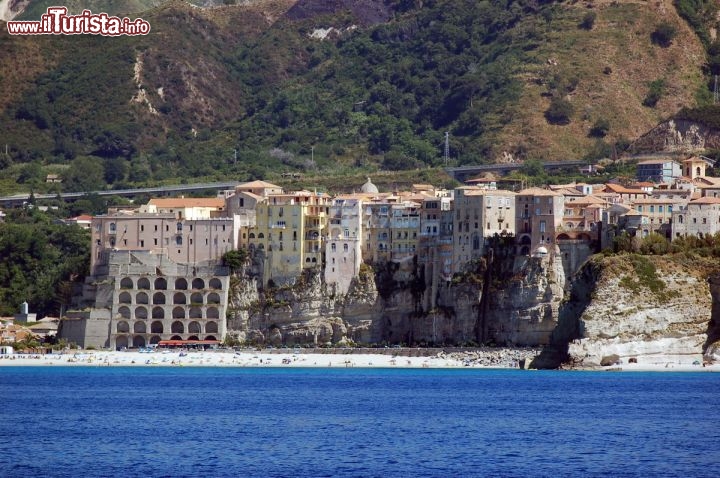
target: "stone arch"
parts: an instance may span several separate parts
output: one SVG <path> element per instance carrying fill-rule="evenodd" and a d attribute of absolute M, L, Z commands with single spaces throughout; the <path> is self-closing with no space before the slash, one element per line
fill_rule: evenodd
<path fill-rule="evenodd" d="M 137 288 L 143 290 L 150 290 L 150 282 L 148 278 L 144 277 L 143 277 L 139 279 L 137 284 Z"/>
<path fill-rule="evenodd" d="M 132 279 L 128 277 L 125 277 L 121 279 L 120 284 L 120 288 L 123 289 L 132 289 L 134 288 L 134 284 Z"/>
<path fill-rule="evenodd" d="M 216 337 L 212 335 L 209 335 L 205 337 L 205 340 L 209 340 L 216 341 L 217 339 Z"/>
<path fill-rule="evenodd" d="M 200 323 L 196 321 L 193 321 L 189 323 L 188 328 L 188 333 L 193 333 L 198 334 L 202 332 Z"/>
<path fill-rule="evenodd" d="M 148 315 L 147 309 L 144 307 L 136 307 L 135 312 L 135 318 L 140 320 L 144 320 L 147 319 Z"/>
<path fill-rule="evenodd" d="M 195 278 L 192 282 L 192 289 L 198 290 L 199 289 L 204 289 L 205 285 L 203 279 L 199 278 Z"/>
<path fill-rule="evenodd" d="M 155 345 L 159 343 L 162 337 L 155 335 L 150 338 L 150 343 L 151 345 Z"/>
<path fill-rule="evenodd" d="M 146 323 L 141 321 L 137 321 L 136 323 L 135 321 L 133 328 L 133 332 L 137 334 L 142 334 L 146 333 L 147 327 L 146 328 Z"/>
<path fill-rule="evenodd" d="M 130 319 L 131 317 L 131 313 L 129 308 L 125 306 L 123 306 L 118 309 L 118 313 L 122 318 L 126 319 Z"/>
<path fill-rule="evenodd" d="M 206 317 L 209 319 L 219 319 L 219 312 L 218 308 L 214 307 L 209 307 L 207 308 Z"/>
<path fill-rule="evenodd" d="M 171 333 L 180 333 L 180 334 L 184 333 L 184 324 L 180 321 L 173 321 L 171 325 Z"/>
<path fill-rule="evenodd" d="M 209 293 L 207 297 L 207 303 L 210 304 L 220 304 L 220 295 L 216 293 Z"/>
<path fill-rule="evenodd" d="M 178 290 L 187 290 L 188 284 L 186 279 L 184 278 L 177 278 L 175 282 L 175 289 Z"/>
<path fill-rule="evenodd" d="M 222 288 L 222 283 L 220 279 L 216 278 L 211 278 L 209 282 L 209 288 L 217 290 L 221 290 Z"/>
<path fill-rule="evenodd" d="M 195 340 L 195 341 L 199 340 L 199 337 L 197 335 L 193 335 L 189 337 L 188 340 Z"/>
<path fill-rule="evenodd" d="M 209 321 L 206 325 L 206 332 L 209 333 L 218 333 L 218 323 L 213 321 Z"/>
<path fill-rule="evenodd" d="M 154 307 L 152 310 L 152 318 L 155 319 L 164 319 L 165 315 L 164 309 L 161 307 Z"/>
<path fill-rule="evenodd" d="M 151 333 L 156 334 L 160 334 L 164 333 L 164 327 L 162 322 L 160 321 L 155 321 L 151 323 Z"/>
<path fill-rule="evenodd" d="M 172 318 L 177 319 L 183 319 L 186 317 L 185 314 L 185 309 L 182 307 L 175 307 L 172 312 Z"/>
<path fill-rule="evenodd" d="M 141 348 L 146 346 L 146 343 L 144 337 L 137 335 L 133 337 L 133 346 L 137 348 Z"/>
<path fill-rule="evenodd" d="M 148 304 L 149 302 L 149 298 L 147 293 L 143 292 L 140 292 L 136 294 L 136 303 L 139 304 Z"/>
<path fill-rule="evenodd" d="M 173 299 L 173 304 L 185 304 L 187 303 L 187 299 L 185 294 L 180 292 L 174 294 Z"/>
<path fill-rule="evenodd" d="M 116 332 L 119 333 L 129 333 L 130 327 L 129 328 L 129 323 L 126 321 L 119 321 L 116 326 Z"/>
<path fill-rule="evenodd" d="M 116 349 L 120 350 L 121 349 L 127 349 L 129 344 L 128 341 L 128 337 L 126 336 L 118 336 L 115 341 L 116 345 Z"/>
<path fill-rule="evenodd" d="M 153 304 L 164 305 L 166 302 L 166 297 L 164 293 L 162 292 L 156 292 L 153 296 Z"/>
<path fill-rule="evenodd" d="M 167 280 L 164 278 L 160 277 L 155 280 L 155 290 L 167 290 Z"/>
<path fill-rule="evenodd" d="M 589 234 L 585 233 L 582 233 L 577 236 L 578 241 L 579 240 L 590 242 L 591 240 L 591 238 Z"/>
<path fill-rule="evenodd" d="M 126 292 L 123 292 L 119 294 L 119 303 L 124 304 L 130 304 L 132 303 L 132 299 L 130 293 Z"/>
<path fill-rule="evenodd" d="M 197 319 L 202 318 L 202 311 L 200 307 L 191 307 L 189 313 L 189 317 L 192 319 Z"/>
<path fill-rule="evenodd" d="M 528 235 L 524 235 L 521 237 L 520 244 L 523 245 L 530 245 L 532 241 L 530 236 Z"/>
<path fill-rule="evenodd" d="M 183 340 L 181 336 L 177 335 L 173 335 L 171 338 L 171 340 Z"/>
<path fill-rule="evenodd" d="M 202 293 L 201 293 L 196 292 L 191 294 L 190 304 L 203 304 L 203 297 Z"/>
<path fill-rule="evenodd" d="M 570 238 L 568 234 L 562 233 L 557 236 L 557 240 L 569 240 Z"/>

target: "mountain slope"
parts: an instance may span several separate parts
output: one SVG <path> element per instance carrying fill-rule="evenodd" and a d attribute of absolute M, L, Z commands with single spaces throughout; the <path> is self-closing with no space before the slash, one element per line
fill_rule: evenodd
<path fill-rule="evenodd" d="M 0 165 L 14 175 L 28 162 L 66 163 L 88 154 L 104 164 L 123 163 L 111 180 L 121 183 L 189 177 L 262 177 L 292 168 L 341 173 L 349 169 L 400 169 L 440 163 L 444 132 L 450 132 L 452 161 L 462 164 L 520 158 L 565 159 L 606 155 L 611 144 L 635 139 L 683 107 L 693 107 L 708 97 L 702 70 L 707 55 L 699 38 L 671 5 L 631 1 L 572 2 L 437 0 L 364 0 L 360 2 L 305 0 L 262 0 L 204 9 L 176 0 L 142 12 L 153 28 L 145 37 L 9 37 L 3 27 L 0 42 L 5 67 L 0 78 L 0 108 L 0 123 L 10 155 L 0 155 Z M 675 36 L 664 46 L 652 41 L 661 24 L 674 29 Z M 137 10 L 160 2 L 149 1 L 113 2 L 114 8 Z M 658 93 L 653 105 L 644 106 L 651 90 Z M 562 107 L 559 118 L 548 113 L 551 105 Z M 93 2 L 73 2 L 79 8 Z"/>

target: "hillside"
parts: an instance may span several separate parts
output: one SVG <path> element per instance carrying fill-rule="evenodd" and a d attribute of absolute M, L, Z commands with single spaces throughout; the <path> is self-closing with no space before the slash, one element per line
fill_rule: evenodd
<path fill-rule="evenodd" d="M 129 0 L 121 2 L 69 1 L 68 7 L 142 15 L 153 27 L 146 37 L 10 37 L 2 27 L 0 42 L 4 65 L 0 82 L 0 116 L 7 153 L 0 156 L 6 179 L 0 190 L 9 191 L 20 177 L 20 188 L 43 187 L 38 180 L 43 171 L 65 168 L 79 159 L 102 170 L 100 180 L 117 185 L 205 177 L 270 178 L 286 170 L 307 170 L 311 175 L 405 169 L 440 164 L 444 131 L 450 131 L 452 163 L 465 164 L 532 158 L 557 160 L 608 155 L 612 144 L 626 145 L 685 107 L 703 106 L 711 96 L 706 81 L 709 26 L 690 26 L 670 2 L 618 1 L 571 2 L 436 0 L 421 1 L 271 0 L 193 3 L 214 6 L 201 9 L 182 1 Z M 30 2 L 21 17 L 36 18 L 48 2 Z M 668 42 L 657 42 L 657 32 L 661 25 L 674 31 Z M 80 189 L 78 182 L 67 181 L 62 187 Z M 27 180 L 27 164 L 33 164 L 34 176 Z"/>

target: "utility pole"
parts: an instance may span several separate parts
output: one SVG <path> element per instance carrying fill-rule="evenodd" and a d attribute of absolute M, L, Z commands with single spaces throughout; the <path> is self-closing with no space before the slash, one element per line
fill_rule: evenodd
<path fill-rule="evenodd" d="M 445 136 L 444 155 L 444 162 L 445 166 L 447 166 L 449 161 L 449 132 L 445 132 Z"/>

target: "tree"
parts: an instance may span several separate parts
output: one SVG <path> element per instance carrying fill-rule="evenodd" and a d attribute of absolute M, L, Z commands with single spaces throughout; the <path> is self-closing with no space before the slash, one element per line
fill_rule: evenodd
<path fill-rule="evenodd" d="M 589 133 L 591 137 L 602 138 L 606 136 L 610 128 L 610 124 L 608 120 L 604 118 L 601 118 L 596 120 L 591 128 Z"/>
<path fill-rule="evenodd" d="M 33 161 L 23 166 L 17 179 L 18 183 L 23 184 L 37 184 L 43 181 L 43 172 L 42 167 L 39 161 Z"/>
<path fill-rule="evenodd" d="M 76 192 L 87 192 L 104 189 L 105 185 L 104 178 L 104 169 L 102 161 L 100 158 L 88 156 L 80 156 L 73 160 L 64 176 L 64 185 L 66 190 Z"/>
<path fill-rule="evenodd" d="M 240 248 L 240 249 L 228 251 L 222 256 L 223 264 L 230 268 L 231 272 L 237 272 L 244 265 L 248 258 L 248 252 L 245 248 Z"/>
<path fill-rule="evenodd" d="M 126 174 L 128 169 L 126 160 L 120 158 L 111 158 L 104 161 L 104 178 L 107 184 L 112 184 L 124 180 Z"/>
<path fill-rule="evenodd" d="M 669 47 L 672 43 L 677 34 L 677 30 L 674 26 L 669 23 L 663 22 L 657 26 L 651 35 L 651 42 L 665 48 Z"/>
<path fill-rule="evenodd" d="M 580 22 L 579 27 L 586 30 L 592 30 L 597 16 L 596 12 L 591 11 L 586 13 L 583 17 L 582 21 Z"/>
<path fill-rule="evenodd" d="M 650 107 L 655 107 L 658 102 L 664 94 L 665 90 L 665 83 L 663 79 L 658 79 L 649 83 L 649 90 L 646 96 L 642 102 L 643 106 Z"/>
<path fill-rule="evenodd" d="M 566 125 L 570 123 L 571 117 L 574 112 L 574 108 L 568 100 L 558 97 L 554 97 L 551 101 L 549 108 L 545 113 L 545 117 L 548 123 L 558 125 Z"/>

